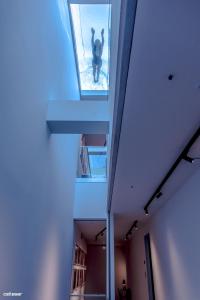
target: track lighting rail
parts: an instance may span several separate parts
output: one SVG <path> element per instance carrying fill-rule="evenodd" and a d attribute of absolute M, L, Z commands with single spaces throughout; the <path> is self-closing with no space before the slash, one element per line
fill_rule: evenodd
<path fill-rule="evenodd" d="M 138 220 L 135 220 L 130 228 L 127 232 L 125 236 L 125 240 L 127 240 L 130 235 L 131 235 L 133 230 L 138 230 Z"/>
<path fill-rule="evenodd" d="M 99 236 L 103 236 L 105 231 L 106 231 L 106 227 L 104 228 L 98 233 L 97 234 L 95 237 L 96 242 Z"/>
<path fill-rule="evenodd" d="M 188 154 L 189 151 L 192 146 L 196 141 L 200 135 L 200 127 L 199 127 L 187 144 L 174 163 L 165 176 L 162 180 L 161 182 L 144 207 L 144 211 L 147 216 L 148 214 L 148 209 L 151 204 L 155 199 L 160 197 L 162 196 L 162 192 L 161 191 L 163 187 L 167 181 L 176 169 L 179 164 L 182 160 L 185 160 L 191 163 L 193 163 L 195 159 L 200 159 L 198 158 L 191 158 Z"/>

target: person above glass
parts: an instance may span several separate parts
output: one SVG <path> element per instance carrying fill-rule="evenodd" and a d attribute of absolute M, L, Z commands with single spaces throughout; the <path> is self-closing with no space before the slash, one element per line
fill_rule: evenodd
<path fill-rule="evenodd" d="M 92 35 L 91 42 L 93 59 L 92 59 L 93 77 L 95 83 L 97 83 L 99 80 L 100 71 L 102 66 L 102 58 L 104 43 L 104 29 L 102 29 L 101 34 L 101 41 L 98 39 L 94 40 L 95 32 L 94 28 L 91 28 Z"/>

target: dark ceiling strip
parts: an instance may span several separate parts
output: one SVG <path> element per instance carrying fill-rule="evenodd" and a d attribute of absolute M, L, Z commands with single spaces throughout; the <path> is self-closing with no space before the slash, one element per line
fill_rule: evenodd
<path fill-rule="evenodd" d="M 150 205 L 161 191 L 161 190 L 167 181 L 173 173 L 179 164 L 182 160 L 188 157 L 188 153 L 190 149 L 200 135 L 200 127 L 199 127 L 187 144 L 174 163 L 165 176 L 149 200 L 144 207 L 144 211 L 147 212 Z"/>
<path fill-rule="evenodd" d="M 125 238 L 126 239 L 128 239 L 128 236 L 132 234 L 133 229 L 137 230 L 138 228 L 138 220 L 135 220 L 130 228 L 127 232 Z"/>
<path fill-rule="evenodd" d="M 95 236 L 95 240 L 97 240 L 99 236 L 103 236 L 104 232 L 106 231 L 106 227 L 104 228 Z"/>
<path fill-rule="evenodd" d="M 118 59 L 117 73 L 118 74 L 116 81 L 115 101 L 114 110 L 114 116 L 116 116 L 113 122 L 113 130 L 111 150 L 110 178 L 109 182 L 108 205 L 108 212 L 110 212 L 111 208 L 112 199 L 114 184 L 116 169 L 119 146 L 121 131 L 123 115 L 125 99 L 127 83 L 129 68 L 131 52 L 133 40 L 134 31 L 136 15 L 137 7 L 137 0 L 125 0 L 121 2 L 121 6 L 120 27 L 119 37 L 123 36 L 123 40 L 119 38 Z"/>

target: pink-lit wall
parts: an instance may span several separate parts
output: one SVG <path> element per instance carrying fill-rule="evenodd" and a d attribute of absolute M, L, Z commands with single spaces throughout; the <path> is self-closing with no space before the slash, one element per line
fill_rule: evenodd
<path fill-rule="evenodd" d="M 88 294 L 106 294 L 106 250 L 101 247 L 103 246 L 89 245 L 88 244 L 87 251 L 88 249 L 86 263 L 87 267 L 86 276 L 85 293 Z"/>
<path fill-rule="evenodd" d="M 200 209 L 200 170 L 192 176 L 173 197 L 167 201 L 165 205 L 156 213 L 148 223 L 143 230 L 141 229 L 135 234 L 131 244 L 130 252 L 131 256 L 130 261 L 131 269 L 128 273 L 129 282 L 133 292 L 133 299 L 144 300 L 148 300 L 147 285 L 147 281 L 145 275 L 145 267 L 144 262 L 145 258 L 144 245 L 144 234 L 150 231 L 151 239 L 151 244 L 153 269 L 156 299 L 163 300 L 196 300 L 200 299 L 200 287 L 199 283 L 200 273 L 200 260 L 199 256 L 200 250 L 200 237 L 199 233 L 200 221 L 199 215 Z"/>
<path fill-rule="evenodd" d="M 127 283 L 127 252 L 125 247 L 123 246 L 115 246 L 115 296 L 116 300 L 120 299 L 119 298 L 119 294 L 118 290 L 122 288 L 122 282 L 124 279 Z"/>

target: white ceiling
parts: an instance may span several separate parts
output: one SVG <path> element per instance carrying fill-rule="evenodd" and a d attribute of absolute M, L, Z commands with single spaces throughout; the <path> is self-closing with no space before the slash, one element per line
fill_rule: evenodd
<path fill-rule="evenodd" d="M 175 0 L 171 1 L 161 0 L 139 0 L 138 4 L 133 42 L 127 86 L 117 165 L 112 202 L 112 211 L 117 214 L 127 214 L 126 218 L 120 217 L 118 231 L 125 232 L 136 218 L 143 219 L 143 208 L 167 172 L 196 130 L 200 124 L 200 19 L 199 15 L 200 9 L 200 0 Z M 164 189 L 164 195 L 161 201 L 166 201 L 174 192 L 200 166 L 199 162 L 195 166 L 183 161 Z M 174 79 L 170 82 L 167 77 L 170 73 L 174 74 Z"/>

